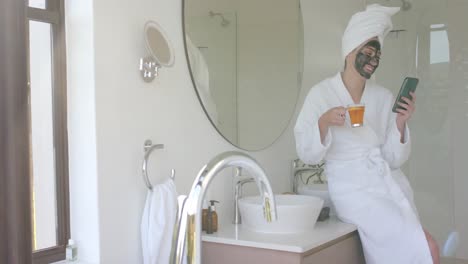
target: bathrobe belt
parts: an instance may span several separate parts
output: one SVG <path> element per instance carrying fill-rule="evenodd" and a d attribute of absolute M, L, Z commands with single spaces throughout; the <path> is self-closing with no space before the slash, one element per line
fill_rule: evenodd
<path fill-rule="evenodd" d="M 381 177 L 389 171 L 389 167 L 387 162 L 383 159 L 381 152 L 379 148 L 373 148 L 366 154 L 365 158 L 367 165 L 368 169 L 377 168 L 378 172 Z"/>
<path fill-rule="evenodd" d="M 370 170 L 377 172 L 377 176 L 382 179 L 382 183 L 384 183 L 388 188 L 389 194 L 397 201 L 402 202 L 406 208 L 411 206 L 411 205 L 393 177 L 391 170 L 387 162 L 383 157 L 380 148 L 374 147 L 366 150 L 355 152 L 351 157 L 350 153 L 346 154 L 341 153 L 338 157 L 338 155 L 334 156 L 334 159 L 326 159 L 327 166 L 332 166 L 337 165 L 342 162 L 364 161 L 365 166 Z"/>
<path fill-rule="evenodd" d="M 371 148 L 363 148 L 359 150 L 354 149 L 351 153 L 351 151 L 347 152 L 343 151 L 339 153 L 329 153 L 325 159 L 330 165 L 336 162 L 348 162 L 361 160 L 365 160 L 366 164 L 369 169 L 373 168 L 378 167 L 380 175 L 384 174 L 389 167 L 387 162 L 383 157 L 381 151 L 379 147 L 373 147 Z"/>

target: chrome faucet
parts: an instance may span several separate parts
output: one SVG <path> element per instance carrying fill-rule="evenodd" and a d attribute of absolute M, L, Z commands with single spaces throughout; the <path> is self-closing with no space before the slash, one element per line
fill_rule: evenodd
<path fill-rule="evenodd" d="M 254 182 L 255 180 L 254 178 L 250 177 L 242 177 L 242 169 L 240 168 L 236 168 L 236 173 L 234 177 L 235 181 L 234 200 L 234 217 L 233 224 L 241 224 L 241 218 L 239 206 L 239 200 L 242 196 L 242 189 L 243 185 L 247 183 Z"/>
<path fill-rule="evenodd" d="M 326 182 L 322 179 L 322 175 L 324 171 L 324 167 L 323 169 L 324 164 L 323 162 L 319 164 L 313 165 L 308 165 L 303 163 L 299 159 L 295 159 L 293 162 L 292 167 L 292 172 L 293 182 L 292 186 L 293 192 L 297 194 L 298 192 L 298 188 L 299 184 L 298 180 L 302 173 L 306 171 L 312 172 L 312 173 L 309 177 L 308 175 L 307 181 L 303 184 L 308 184 L 310 179 L 315 176 L 317 177 L 317 183 L 322 184 Z"/>
<path fill-rule="evenodd" d="M 201 264 L 201 212 L 203 199 L 211 181 L 219 172 L 225 168 L 234 166 L 244 168 L 254 178 L 263 199 L 263 212 L 267 221 L 277 220 L 276 209 L 276 205 L 272 189 L 265 172 L 255 160 L 244 153 L 233 151 L 222 153 L 215 157 L 207 164 L 203 166 L 196 178 L 187 197 L 179 197 L 178 201 L 179 207 L 177 221 L 175 226 L 171 256 L 171 263 L 176 264 L 183 264 L 185 259 L 187 264 Z"/>

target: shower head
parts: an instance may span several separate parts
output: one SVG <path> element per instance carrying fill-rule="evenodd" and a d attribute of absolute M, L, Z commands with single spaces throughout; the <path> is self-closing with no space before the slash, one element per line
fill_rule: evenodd
<path fill-rule="evenodd" d="M 218 16 L 221 18 L 221 26 L 225 27 L 229 25 L 230 23 L 230 21 L 225 18 L 222 13 L 216 13 L 212 11 L 209 11 L 209 16 L 213 18 L 213 17 Z"/>
<path fill-rule="evenodd" d="M 411 9 L 412 5 L 411 2 L 410 2 L 407 0 L 402 0 L 401 10 L 403 11 L 407 11 L 407 10 Z"/>

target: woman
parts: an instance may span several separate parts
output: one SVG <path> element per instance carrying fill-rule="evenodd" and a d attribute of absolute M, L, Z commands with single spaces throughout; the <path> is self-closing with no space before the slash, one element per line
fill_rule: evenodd
<path fill-rule="evenodd" d="M 344 71 L 319 83 L 311 89 L 300 113 L 294 130 L 298 155 L 305 163 L 316 164 L 325 159 L 330 195 L 340 219 L 356 225 L 361 239 L 367 264 L 378 263 L 416 264 L 439 263 L 439 255 L 437 245 L 434 240 L 421 226 L 414 203 L 412 191 L 408 181 L 399 168 L 408 158 L 410 150 L 410 137 L 407 122 L 414 112 L 415 96 L 412 92 L 410 98 L 403 98 L 397 114 L 390 112 L 394 100 L 391 92 L 381 86 L 367 82 L 379 65 L 383 40 L 392 27 L 391 16 L 398 12 L 399 8 L 384 7 L 379 5 L 369 5 L 365 11 L 353 15 L 345 31 L 342 42 L 342 55 L 345 62 Z M 346 106 L 359 103 L 365 104 L 364 127 L 352 128 L 346 116 Z"/>

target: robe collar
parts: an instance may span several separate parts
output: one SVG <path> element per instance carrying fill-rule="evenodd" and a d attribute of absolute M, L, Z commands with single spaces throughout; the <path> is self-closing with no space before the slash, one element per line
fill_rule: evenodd
<path fill-rule="evenodd" d="M 346 120 L 346 125 L 356 134 L 361 138 L 367 138 L 367 140 L 375 140 L 372 142 L 378 142 L 378 136 L 374 129 L 375 126 L 369 117 L 369 107 L 366 103 L 369 91 L 369 86 L 367 80 L 366 82 L 360 103 L 366 104 L 366 110 L 364 113 L 364 126 L 359 128 L 352 128 L 349 124 L 349 119 Z M 343 107 L 346 107 L 351 104 L 354 104 L 354 102 L 342 79 L 340 71 L 333 79 L 334 85 L 332 85 L 334 91 L 338 98 L 338 99 Z"/>
<path fill-rule="evenodd" d="M 334 86 L 333 84 L 333 89 L 334 89 L 339 99 L 342 104 L 342 106 L 346 107 L 351 104 L 355 104 L 349 92 L 344 83 L 340 72 L 339 71 L 333 79 L 335 84 Z M 368 88 L 367 81 L 366 81 L 363 93 L 361 97 L 361 99 L 360 103 L 366 103 L 366 100 L 368 91 L 367 86 Z"/>

